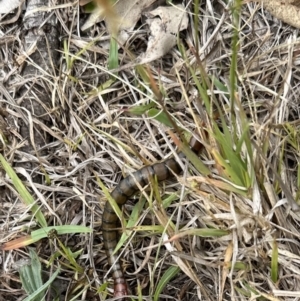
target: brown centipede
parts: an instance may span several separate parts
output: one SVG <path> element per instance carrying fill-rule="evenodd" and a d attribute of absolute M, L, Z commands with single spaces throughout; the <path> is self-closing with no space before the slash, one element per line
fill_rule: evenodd
<path fill-rule="evenodd" d="M 121 180 L 111 193 L 112 197 L 120 207 L 125 204 L 128 199 L 137 192 L 139 191 L 139 186 L 143 187 L 149 183 L 149 178 L 155 176 L 158 181 L 163 181 L 169 178 L 173 178 L 175 174 L 180 174 L 182 170 L 180 166 L 173 157 L 160 163 L 156 163 L 152 165 L 144 167 Z M 107 200 L 102 217 L 102 232 L 104 245 L 109 265 L 112 266 L 112 277 L 114 281 L 114 297 L 119 297 L 119 300 L 125 300 L 124 296 L 128 295 L 128 291 L 127 286 L 120 262 L 118 254 L 113 254 L 115 248 L 117 244 L 117 238 L 118 234 L 116 230 L 117 226 L 118 218 L 110 203 Z M 196 139 L 192 138 L 190 142 L 191 148 L 194 152 L 198 151 L 201 145 Z"/>

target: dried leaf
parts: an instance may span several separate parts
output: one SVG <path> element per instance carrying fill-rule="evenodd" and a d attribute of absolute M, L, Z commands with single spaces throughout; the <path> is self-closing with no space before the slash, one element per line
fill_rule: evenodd
<path fill-rule="evenodd" d="M 93 12 L 85 23 L 82 27 L 81 29 L 84 30 L 88 29 L 90 27 L 96 23 L 102 21 L 105 17 L 107 22 L 111 22 L 109 23 L 112 24 L 110 29 L 110 33 L 116 32 L 119 24 L 120 20 L 115 8 L 111 3 L 110 1 L 106 0 L 94 0 L 94 3 L 96 6 Z"/>
<path fill-rule="evenodd" d="M 147 23 L 150 25 L 151 36 L 149 39 L 148 46 L 146 52 L 142 58 L 140 63 L 142 64 L 150 62 L 161 57 L 167 53 L 176 45 L 177 37 L 177 33 L 187 28 L 188 24 L 188 19 L 187 14 L 182 5 L 176 6 L 160 7 L 146 14 L 148 17 Z"/>
<path fill-rule="evenodd" d="M 3 14 L 11 12 L 11 11 L 20 6 L 23 2 L 23 0 L 0 0 L 0 14 Z"/>
<path fill-rule="evenodd" d="M 147 7 L 151 5 L 156 0 L 128 0 L 126 1 L 118 1 L 113 7 L 115 14 L 119 16 L 119 28 L 118 26 L 119 31 L 133 29 L 139 19 L 140 19 L 142 11 Z M 85 30 L 90 27 L 96 23 L 101 21 L 104 19 L 103 12 L 104 11 L 102 7 L 98 5 L 97 9 L 91 15 L 84 25 L 82 26 L 82 30 Z M 112 34 L 112 28 L 116 25 L 114 19 L 106 18 L 105 22 L 106 22 L 108 32 Z"/>
<path fill-rule="evenodd" d="M 121 20 L 121 23 L 119 28 L 120 32 L 122 30 L 129 30 L 134 28 L 137 22 L 140 18 L 143 11 L 154 2 L 156 1 L 154 0 L 128 0 L 124 1 L 120 1 L 114 6 L 116 13 L 120 16 Z M 107 26 L 109 31 L 112 26 L 111 22 L 108 19 Z"/>
<path fill-rule="evenodd" d="M 269 11 L 272 15 L 286 23 L 293 26 L 297 28 L 300 28 L 300 7 L 299 0 L 262 0 L 262 4 L 264 8 Z"/>

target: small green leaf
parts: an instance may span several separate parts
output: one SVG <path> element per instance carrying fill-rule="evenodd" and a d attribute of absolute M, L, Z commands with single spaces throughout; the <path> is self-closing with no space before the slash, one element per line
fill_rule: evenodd
<path fill-rule="evenodd" d="M 108 62 L 108 69 L 111 70 L 115 69 L 117 68 L 119 64 L 118 63 L 118 45 L 116 36 L 113 34 L 111 37 L 110 42 L 110 46 Z"/>
<path fill-rule="evenodd" d="M 105 282 L 104 283 L 100 285 L 101 286 L 97 289 L 97 293 L 101 293 L 101 294 L 103 298 L 103 300 L 106 300 L 108 294 L 107 291 L 108 284 L 109 283 Z"/>
<path fill-rule="evenodd" d="M 148 111 L 148 115 L 149 117 L 154 119 L 165 125 L 166 125 L 172 128 L 173 126 L 168 117 L 162 110 L 158 110 L 158 109 L 153 108 Z"/>
<path fill-rule="evenodd" d="M 168 196 L 165 199 L 164 197 L 163 204 L 163 208 L 165 209 L 169 207 L 174 201 L 178 200 L 179 196 L 178 198 L 178 193 L 172 193 L 172 194 Z"/>
<path fill-rule="evenodd" d="M 138 115 L 138 116 L 143 114 L 145 113 L 156 105 L 154 102 L 150 102 L 149 104 L 145 105 L 134 106 L 128 109 L 127 112 L 132 113 L 130 114 Z"/>
<path fill-rule="evenodd" d="M 198 236 L 205 237 L 219 237 L 224 236 L 229 234 L 230 233 L 226 230 L 214 229 L 208 229 L 210 228 L 205 229 L 201 229 L 197 228 L 199 229 L 194 229 L 193 233 Z"/>
<path fill-rule="evenodd" d="M 108 88 L 110 88 L 115 81 L 115 79 L 108 79 L 108 80 L 100 84 L 96 89 L 89 93 L 89 94 L 94 95 L 96 93 L 100 93 L 101 91 L 101 95 L 105 94 L 106 91 L 105 90 L 109 91 Z"/>
<path fill-rule="evenodd" d="M 234 267 L 235 270 L 242 270 L 247 271 L 248 267 L 248 265 L 243 262 L 235 262 Z M 232 266 L 233 265 L 229 263 L 228 268 L 230 269 Z"/>
<path fill-rule="evenodd" d="M 224 92 L 224 95 L 229 96 L 229 94 L 228 87 L 226 86 L 222 83 L 215 77 L 211 77 L 211 80 L 212 82 L 218 90 Z"/>

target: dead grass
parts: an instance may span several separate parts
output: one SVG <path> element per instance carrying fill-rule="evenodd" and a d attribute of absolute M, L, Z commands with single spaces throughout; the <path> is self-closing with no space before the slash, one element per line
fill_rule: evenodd
<path fill-rule="evenodd" d="M 52 100 L 47 110 L 52 122 L 51 126 L 43 125 L 42 129 L 51 135 L 52 142 L 44 146 L 48 154 L 37 161 L 42 163 L 43 169 L 32 172 L 44 172 L 50 178 L 50 185 L 30 183 L 31 173 L 24 182 L 35 198 L 49 225 L 83 225 L 94 230 L 93 234 L 72 234 L 41 239 L 33 246 L 41 261 L 45 282 L 60 265 L 61 273 L 54 282 L 61 300 L 91 300 L 104 300 L 105 294 L 112 291 L 104 285 L 110 278 L 101 236 L 101 215 L 106 198 L 99 185 L 99 178 L 110 191 L 126 175 L 146 165 L 175 155 L 175 144 L 163 115 L 158 118 L 156 112 L 161 112 L 162 107 L 156 97 L 159 90 L 164 106 L 180 128 L 191 134 L 197 129 L 204 148 L 199 156 L 212 173 L 208 176 L 201 175 L 196 163 L 187 165 L 183 174 L 178 178 L 156 185 L 142 194 L 134 196 L 124 210 L 125 218 L 132 213 L 122 251 L 122 262 L 132 294 L 146 300 L 152 300 L 159 293 L 160 300 L 300 300 L 299 213 L 298 209 L 300 180 L 299 157 L 300 150 L 299 119 L 300 75 L 299 64 L 300 43 L 298 30 L 280 22 L 261 9 L 258 4 L 248 3 L 242 6 L 238 36 L 239 47 L 232 47 L 233 24 L 230 12 L 218 2 L 207 1 L 201 5 L 200 14 L 191 3 L 187 8 L 190 14 L 188 30 L 181 35 L 180 44 L 160 60 L 155 61 L 143 70 L 128 68 L 112 75 L 106 68 L 109 53 L 105 46 L 109 39 L 104 24 L 99 24 L 86 33 L 79 33 L 77 22 L 86 16 L 68 5 L 56 11 L 62 40 L 62 59 L 60 69 L 42 78 Z M 0 242 L 3 243 L 32 232 L 37 226 L 30 209 L 21 202 L 11 181 L 2 170 L 1 185 L 3 190 L 0 208 Z M 7 93 L 18 103 L 19 71 L 13 67 L 14 56 L 21 51 L 17 38 L 23 29 L 14 22 L 1 28 L 7 39 L 2 49 L 1 104 L 16 126 L 20 123 L 17 111 L 8 98 Z M 28 248 L 4 251 L 0 256 L 0 300 L 21 300 L 25 296 L 15 264 L 29 256 Z M 137 28 L 128 44 L 119 50 L 120 67 L 132 61 L 129 51 L 137 55 L 145 50 L 148 30 Z M 3 150 L 3 155 L 11 165 L 15 165 L 17 149 L 23 141 L 15 128 L 9 128 L 9 142 Z M 232 57 L 236 50 L 236 66 L 232 65 Z M 152 102 L 155 110 L 150 111 L 146 106 Z M 162 276 L 166 284 L 160 292 Z M 79 253 L 71 256 L 66 248 Z M 45 300 L 54 300 L 54 296 L 48 294 Z M 72 264 L 72 257 L 76 258 L 76 264 Z"/>

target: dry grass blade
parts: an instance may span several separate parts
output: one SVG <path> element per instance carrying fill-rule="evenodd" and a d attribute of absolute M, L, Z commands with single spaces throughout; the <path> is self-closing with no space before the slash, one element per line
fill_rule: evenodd
<path fill-rule="evenodd" d="M 47 300 L 63 299 L 102 300 L 112 297 L 113 289 L 111 276 L 103 247 L 102 216 L 105 204 L 109 202 L 121 221 L 116 227 L 119 232 L 117 247 L 121 252 L 121 263 L 131 294 L 135 299 L 196 301 L 267 300 L 293 301 L 299 297 L 300 285 L 299 227 L 300 183 L 300 57 L 300 43 L 298 29 L 279 20 L 265 1 L 182 1 L 182 14 L 187 16 L 187 28 L 181 32 L 174 28 L 175 45 L 163 56 L 145 66 L 138 66 L 137 61 L 147 50 L 150 34 L 147 18 L 139 12 L 129 23 L 125 36 L 110 32 L 114 25 L 120 29 L 120 12 L 113 8 L 126 5 L 126 14 L 132 5 L 143 2 L 143 12 L 154 11 L 161 2 L 153 1 L 98 1 L 107 11 L 112 27 L 108 28 L 106 21 L 93 24 L 84 32 L 79 29 L 88 17 L 85 7 L 64 0 L 58 5 L 49 7 L 44 5 L 35 11 L 48 19 L 55 19 L 55 26 L 35 30 L 45 38 L 50 37 L 47 30 L 56 30 L 61 38 L 58 44 L 46 39 L 46 49 L 54 49 L 61 58 L 56 68 L 50 51 L 42 57 L 51 59 L 46 68 L 24 55 L 40 53 L 37 42 L 25 47 L 22 42 L 24 14 L 22 10 L 1 16 L 0 83 L 1 196 L 0 209 L 0 300 L 17 301 L 27 297 L 13 263 L 30 257 L 29 242 L 40 260 L 43 275 L 59 275 L 56 297 L 42 283 L 43 294 L 38 296 Z M 121 210 L 109 194 L 123 178 L 146 166 L 174 158 L 182 172 L 161 182 L 148 178 Z M 199 143 L 199 153 L 195 154 L 189 149 L 189 140 Z M 34 69 L 25 76 L 20 73 L 26 61 Z M 298 0 L 278 1 L 299 8 Z M 47 181 L 34 181 L 42 175 L 47 175 Z M 38 144 L 32 133 L 39 135 L 42 142 Z M 48 236 L 50 229 L 57 229 L 52 238 Z M 41 101 L 41 96 L 48 96 L 49 103 Z M 42 110 L 35 110 L 35 103 L 42 105 Z M 32 150 L 24 151 L 29 144 Z M 61 265 L 63 273 L 56 270 Z M 27 107 L 22 105 L 26 97 Z"/>

